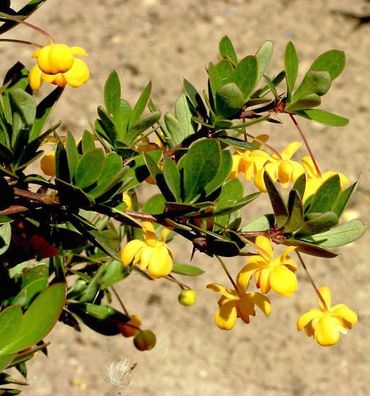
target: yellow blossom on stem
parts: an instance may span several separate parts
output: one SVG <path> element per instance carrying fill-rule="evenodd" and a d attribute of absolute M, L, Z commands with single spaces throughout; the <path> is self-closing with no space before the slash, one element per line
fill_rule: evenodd
<path fill-rule="evenodd" d="M 87 82 L 89 78 L 89 70 L 85 62 L 77 58 L 76 55 L 83 56 L 87 56 L 86 51 L 80 47 L 70 47 L 65 44 L 57 43 L 53 43 L 41 48 L 36 49 L 32 56 L 37 59 L 37 63 L 31 70 L 29 74 L 29 81 L 30 85 L 33 90 L 38 90 L 44 81 L 57 85 L 64 88 L 67 84 L 73 87 L 78 87 Z"/>
<path fill-rule="evenodd" d="M 206 285 L 208 288 L 222 294 L 218 302 L 219 307 L 215 315 L 215 322 L 218 327 L 223 330 L 229 330 L 233 328 L 238 317 L 242 319 L 246 323 L 250 322 L 249 316 L 255 316 L 255 305 L 259 307 L 263 313 L 267 316 L 270 314 L 271 308 L 270 300 L 262 294 L 257 292 L 246 292 L 246 289 L 242 285 L 237 282 L 235 289 L 227 288 L 219 284 L 214 283 Z"/>
<path fill-rule="evenodd" d="M 303 201 L 307 200 L 311 195 L 315 193 L 322 184 L 329 178 L 337 174 L 339 177 L 341 190 L 343 190 L 345 186 L 349 183 L 349 179 L 343 174 L 339 172 L 332 171 L 328 171 L 320 175 L 318 175 L 311 157 L 309 156 L 304 156 L 301 160 L 303 166 L 306 174 L 306 186 L 304 194 Z"/>
<path fill-rule="evenodd" d="M 140 264 L 141 269 L 147 269 L 150 276 L 154 278 L 162 277 L 167 275 L 172 271 L 173 263 L 172 252 L 167 246 L 165 242 L 167 236 L 170 231 L 167 229 L 163 229 L 162 232 L 161 240 L 158 240 L 153 224 L 149 222 L 142 222 L 144 241 L 137 239 L 132 240 L 125 245 L 121 252 L 121 260 L 123 265 L 127 267 L 131 264 Z"/>
<path fill-rule="evenodd" d="M 256 187 L 261 191 L 266 191 L 266 188 L 263 177 L 264 171 L 267 172 L 273 181 L 278 181 L 284 188 L 288 187 L 289 183 L 294 183 L 299 176 L 304 173 L 304 168 L 300 163 L 291 159 L 292 157 L 301 146 L 301 142 L 292 142 L 284 148 L 281 154 L 275 153 L 272 154 L 272 159 L 266 162 L 263 167 L 259 169 L 254 179 Z"/>
<path fill-rule="evenodd" d="M 325 303 L 318 298 L 319 308 L 314 308 L 303 314 L 297 321 L 297 327 L 298 331 L 304 329 L 306 335 L 315 339 L 320 346 L 332 346 L 338 342 L 341 334 L 347 334 L 347 329 L 351 329 L 353 325 L 357 323 L 357 314 L 344 304 L 338 304 L 331 307 L 331 293 L 329 287 L 321 287 L 319 291 Z"/>
<path fill-rule="evenodd" d="M 295 272 L 297 269 L 297 264 L 290 258 L 289 254 L 296 248 L 292 246 L 287 247 L 280 256 L 273 258 L 273 250 L 271 240 L 263 235 L 256 238 L 257 254 L 247 258 L 247 264 L 240 270 L 238 277 L 238 282 L 246 289 L 253 274 L 257 287 L 265 294 L 272 290 L 277 293 L 284 296 L 290 296 L 297 290 L 298 284 Z"/>

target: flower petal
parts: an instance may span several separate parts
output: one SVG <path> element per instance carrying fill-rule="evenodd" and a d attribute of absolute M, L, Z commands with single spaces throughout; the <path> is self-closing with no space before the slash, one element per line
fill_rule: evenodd
<path fill-rule="evenodd" d="M 273 251 L 272 244 L 270 239 L 264 236 L 257 236 L 255 242 L 258 248 L 257 251 L 260 256 L 264 257 L 267 261 L 271 260 Z"/>
<path fill-rule="evenodd" d="M 358 319 L 358 317 L 356 313 L 345 305 L 346 304 L 339 304 L 331 308 L 331 315 L 338 318 L 343 319 L 343 320 L 348 323 L 344 323 L 345 327 L 351 326 L 357 323 Z"/>
<path fill-rule="evenodd" d="M 29 76 L 29 84 L 31 88 L 33 91 L 37 90 L 41 87 L 42 83 L 42 72 L 38 65 L 34 65 L 30 71 Z"/>
<path fill-rule="evenodd" d="M 217 292 L 221 294 L 223 296 L 230 300 L 236 300 L 240 298 L 236 291 L 235 290 L 226 288 L 222 285 L 214 283 L 211 283 L 206 286 L 207 288 Z"/>
<path fill-rule="evenodd" d="M 297 321 L 297 327 L 298 331 L 302 330 L 305 327 L 313 320 L 317 318 L 321 318 L 324 314 L 322 311 L 316 308 L 315 308 L 313 309 L 312 309 L 300 316 L 298 320 Z"/>
<path fill-rule="evenodd" d="M 237 313 L 240 318 L 246 323 L 250 323 L 249 317 L 255 315 L 254 305 L 251 298 L 249 294 L 244 294 L 240 300 L 236 302 Z"/>
<path fill-rule="evenodd" d="M 88 55 L 86 51 L 86 50 L 81 47 L 76 46 L 72 46 L 71 48 L 70 46 L 70 49 L 73 55 L 78 55 L 87 57 Z"/>
<path fill-rule="evenodd" d="M 302 143 L 297 141 L 294 141 L 287 145 L 283 150 L 281 154 L 281 156 L 283 160 L 289 160 L 299 149 L 302 145 Z"/>
<path fill-rule="evenodd" d="M 314 332 L 314 337 L 319 344 L 323 346 L 329 346 L 333 345 L 337 343 L 340 337 L 340 332 L 336 324 L 336 322 L 331 316 L 326 314 L 319 320 Z"/>
<path fill-rule="evenodd" d="M 140 240 L 135 239 L 127 243 L 124 247 L 121 252 L 121 260 L 124 266 L 128 266 L 133 260 L 137 252 L 142 248 L 146 246 L 144 242 Z"/>
<path fill-rule="evenodd" d="M 294 294 L 298 287 L 298 282 L 295 273 L 290 270 L 284 266 L 279 266 L 274 268 L 271 272 L 269 281 L 272 289 L 277 293 L 284 296 L 290 296 Z"/>
<path fill-rule="evenodd" d="M 85 83 L 86 83 L 90 76 L 89 70 L 86 64 L 86 63 L 79 59 L 75 58 L 72 66 L 68 71 L 64 73 L 64 76 L 68 84 L 73 87 L 78 87 Z"/>
<path fill-rule="evenodd" d="M 236 322 L 237 318 L 237 313 L 235 301 L 228 301 L 226 302 L 220 306 L 216 313 L 215 318 L 215 322 L 218 327 L 223 330 L 229 330 L 233 328 Z"/>
<path fill-rule="evenodd" d="M 330 308 L 331 306 L 331 292 L 329 288 L 327 287 L 321 287 L 320 286 L 319 291 L 326 304 L 327 308 Z M 322 310 L 325 311 L 326 309 L 323 305 L 321 300 L 322 299 L 318 298 L 318 302 Z"/>
<path fill-rule="evenodd" d="M 253 256 L 258 259 L 254 262 L 249 263 L 242 268 L 239 273 L 236 280 L 237 285 L 239 285 L 241 289 L 246 290 L 248 287 L 250 279 L 255 271 L 261 268 L 260 264 L 258 263 L 261 261 L 259 256 Z M 253 257 L 249 257 L 248 260 L 252 258 Z"/>
<path fill-rule="evenodd" d="M 268 297 L 260 293 L 256 292 L 251 292 L 253 293 L 249 293 L 251 299 L 254 305 L 258 306 L 263 313 L 268 317 L 271 311 L 271 303 Z"/>
<path fill-rule="evenodd" d="M 151 276 L 156 278 L 168 275 L 171 271 L 173 267 L 173 262 L 171 257 L 168 251 L 165 246 L 156 247 L 152 248 L 152 252 L 149 259 L 148 266 L 148 271 Z"/>

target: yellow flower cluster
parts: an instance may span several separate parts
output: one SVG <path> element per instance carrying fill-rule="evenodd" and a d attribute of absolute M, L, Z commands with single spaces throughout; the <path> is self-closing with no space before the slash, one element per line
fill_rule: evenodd
<path fill-rule="evenodd" d="M 298 283 L 295 274 L 297 267 L 296 263 L 290 258 L 289 253 L 296 248 L 288 246 L 280 256 L 273 258 L 272 242 L 269 238 L 259 235 L 256 239 L 256 244 L 257 254 L 247 258 L 247 263 L 241 270 L 238 275 L 234 284 L 234 289 L 230 289 L 218 284 L 210 284 L 206 287 L 222 294 L 218 302 L 219 308 L 216 313 L 215 318 L 216 325 L 220 328 L 226 330 L 233 328 L 238 317 L 242 319 L 245 323 L 249 323 L 249 317 L 255 315 L 254 307 L 258 306 L 267 317 L 271 310 L 271 301 L 265 296 L 271 289 L 275 292 L 284 296 L 290 296 L 296 291 Z M 256 285 L 263 293 L 255 292 L 247 292 L 252 275 L 254 277 Z"/>
<path fill-rule="evenodd" d="M 346 176 L 339 172 L 331 171 L 318 175 L 311 157 L 307 156 L 303 157 L 300 162 L 291 159 L 298 150 L 303 145 L 299 142 L 294 141 L 286 146 L 281 153 L 273 152 L 271 155 L 265 151 L 259 148 L 255 150 L 237 151 L 233 156 L 233 165 L 230 177 L 237 177 L 239 173 L 243 173 L 247 181 L 253 180 L 255 185 L 260 191 L 265 192 L 266 188 L 263 177 L 265 171 L 267 172 L 273 181 L 279 183 L 282 187 L 286 188 L 293 184 L 302 174 L 306 174 L 306 186 L 303 201 L 316 192 L 319 187 L 330 177 L 336 174 L 339 175 L 342 190 L 349 181 Z"/>
<path fill-rule="evenodd" d="M 124 266 L 139 264 L 141 269 L 147 269 L 149 275 L 155 278 L 166 276 L 171 272 L 173 265 L 173 258 L 171 250 L 168 247 L 165 242 L 167 235 L 171 231 L 165 228 L 162 231 L 161 239 L 158 240 L 153 224 L 149 222 L 142 222 L 143 236 L 144 240 L 138 239 L 132 240 L 125 245 L 121 252 L 121 261 Z"/>
<path fill-rule="evenodd" d="M 38 90 L 44 81 L 64 88 L 67 84 L 73 87 L 78 87 L 85 83 L 89 78 L 89 70 L 85 62 L 77 58 L 76 55 L 83 56 L 87 56 L 86 51 L 80 47 L 70 47 L 65 44 L 53 43 L 35 50 L 32 56 L 37 59 L 37 63 L 31 70 L 29 74 L 29 82 L 32 90 Z"/>

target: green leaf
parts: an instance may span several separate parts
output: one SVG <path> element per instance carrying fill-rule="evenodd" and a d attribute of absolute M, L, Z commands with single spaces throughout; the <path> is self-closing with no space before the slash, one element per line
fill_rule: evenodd
<path fill-rule="evenodd" d="M 79 188 L 56 177 L 56 184 L 60 197 L 61 203 L 69 205 L 76 208 L 81 207 L 89 207 L 94 201 L 92 197 L 91 197 Z"/>
<path fill-rule="evenodd" d="M 17 136 L 17 135 L 22 128 L 31 127 L 35 119 L 36 115 L 36 104 L 34 98 L 30 95 L 21 89 L 17 88 L 9 91 L 8 93 L 10 101 L 12 111 L 13 115 L 12 124 L 13 134 L 12 141 L 14 146 Z"/>
<path fill-rule="evenodd" d="M 16 338 L 16 334 L 21 324 L 22 320 L 22 311 L 19 305 L 11 305 L 3 310 L 0 314 L 0 355 L 3 355 L 2 351 L 4 347 L 6 347 L 9 343 L 14 342 L 15 338 Z"/>
<path fill-rule="evenodd" d="M 83 155 L 78 164 L 75 177 L 75 183 L 79 188 L 84 189 L 91 186 L 97 181 L 101 174 L 105 160 L 103 150 L 99 148 L 97 148 L 90 151 Z"/>
<path fill-rule="evenodd" d="M 278 228 L 282 228 L 285 224 L 288 219 L 288 212 L 283 200 L 280 194 L 267 172 L 264 172 L 264 180 L 266 187 L 270 200 L 276 218 L 277 226 Z"/>
<path fill-rule="evenodd" d="M 244 232 L 252 232 L 265 231 L 270 229 L 274 227 L 275 225 L 275 216 L 272 214 L 268 214 L 260 217 L 252 221 L 243 227 L 242 230 Z"/>
<path fill-rule="evenodd" d="M 255 150 L 256 146 L 255 145 L 251 143 L 234 137 L 221 135 L 219 138 L 219 136 L 215 137 L 221 142 L 227 145 L 246 150 Z"/>
<path fill-rule="evenodd" d="M 337 256 L 338 255 L 317 245 L 300 240 L 292 239 L 285 239 L 283 242 L 284 245 L 289 246 L 297 246 L 297 250 L 300 252 L 314 256 L 326 258 L 333 258 Z"/>
<path fill-rule="evenodd" d="M 29 283 L 25 286 L 22 289 L 15 297 L 12 302 L 12 304 L 16 304 L 21 306 L 23 307 L 27 307 L 34 297 L 38 294 L 48 286 L 48 277 L 46 276 L 47 277 L 42 277 L 38 279 L 36 279 Z"/>
<path fill-rule="evenodd" d="M 231 41 L 228 36 L 225 35 L 221 40 L 219 44 L 219 49 L 220 55 L 224 58 L 229 59 L 235 66 L 238 62 L 237 57 L 235 50 Z"/>
<path fill-rule="evenodd" d="M 164 212 L 166 206 L 166 202 L 162 194 L 156 194 L 152 196 L 144 203 L 143 210 L 145 213 L 149 213 L 154 215 L 161 214 Z"/>
<path fill-rule="evenodd" d="M 179 120 L 174 116 L 170 113 L 166 113 L 164 117 L 164 120 L 169 133 L 171 137 L 171 140 L 174 146 L 180 143 L 184 140 L 184 135 L 185 135 Z"/>
<path fill-rule="evenodd" d="M 130 120 L 129 129 L 133 128 L 139 121 L 148 103 L 151 93 L 152 88 L 152 84 L 150 81 L 144 89 L 139 98 L 132 111 Z"/>
<path fill-rule="evenodd" d="M 6 354 L 15 353 L 32 346 L 42 340 L 50 331 L 53 328 L 59 317 L 65 302 L 65 283 L 57 283 L 44 290 L 33 302 L 23 316 L 21 322 L 17 327 L 15 332 L 13 341 L 7 343 L 5 347 L 0 350 L 0 354 Z"/>
<path fill-rule="evenodd" d="M 218 63 L 214 65 L 215 64 L 209 64 L 208 70 L 209 80 L 213 97 L 216 98 L 216 94 L 219 89 L 229 83 L 233 82 L 234 78 L 234 69 L 228 60 L 223 60 Z"/>
<path fill-rule="evenodd" d="M 85 154 L 89 152 L 90 151 L 95 150 L 95 143 L 93 134 L 87 131 L 84 131 L 80 145 L 81 145 L 82 149 L 82 153 Z"/>
<path fill-rule="evenodd" d="M 124 172 L 121 158 L 114 152 L 109 152 L 105 157 L 104 162 L 101 173 L 97 181 L 97 185 L 93 189 L 89 191 L 89 194 L 95 198 L 96 198 L 104 194 L 108 189 L 112 188 L 115 184 L 119 183 L 122 178 Z"/>
<path fill-rule="evenodd" d="M 310 235 L 322 232 L 327 230 L 337 225 L 339 220 L 337 215 L 334 212 L 330 211 L 328 212 L 311 214 L 310 219 L 305 221 L 302 227 L 298 230 L 297 235 L 306 235 L 306 234 Z"/>
<path fill-rule="evenodd" d="M 336 201 L 334 203 L 332 209 L 337 215 L 339 218 L 349 202 L 352 197 L 358 186 L 359 181 L 357 181 L 349 187 L 340 193 L 339 194 Z"/>
<path fill-rule="evenodd" d="M 285 107 L 285 110 L 289 112 L 300 112 L 303 110 L 310 109 L 310 108 L 319 106 L 321 103 L 321 97 L 316 94 L 311 94 L 298 100 L 290 103 Z"/>
<path fill-rule="evenodd" d="M 302 82 L 294 93 L 292 97 L 292 103 L 300 99 L 307 97 L 308 95 L 315 94 L 321 96 L 325 94 L 329 89 L 331 85 L 331 81 L 330 74 L 325 71 L 308 71 L 304 77 Z"/>
<path fill-rule="evenodd" d="M 74 179 L 76 172 L 79 160 L 79 156 L 77 146 L 75 140 L 73 136 L 70 132 L 67 133 L 66 144 L 66 149 L 65 147 L 68 164 L 69 173 L 72 180 Z"/>
<path fill-rule="evenodd" d="M 166 183 L 174 198 L 174 201 L 179 202 L 181 201 L 181 184 L 180 173 L 177 167 L 175 162 L 169 157 L 165 157 L 164 161 L 163 172 L 164 179 Z"/>
<path fill-rule="evenodd" d="M 204 272 L 203 270 L 197 267 L 192 265 L 175 263 L 173 264 L 172 273 L 189 276 L 198 276 L 203 274 Z"/>
<path fill-rule="evenodd" d="M 308 109 L 297 112 L 297 114 L 312 120 L 320 123 L 324 125 L 336 127 L 342 127 L 348 124 L 349 120 L 346 118 L 324 110 L 318 109 Z"/>
<path fill-rule="evenodd" d="M 33 141 L 35 139 L 39 136 L 41 132 L 43 127 L 48 119 L 51 112 L 55 105 L 59 99 L 63 91 L 63 88 L 57 87 L 37 105 L 36 112 L 35 121 L 34 121 L 30 132 L 30 136 L 29 141 Z"/>
<path fill-rule="evenodd" d="M 273 43 L 270 41 L 265 41 L 263 44 L 256 53 L 256 57 L 258 66 L 258 70 L 257 83 L 261 78 L 262 76 L 265 72 L 271 60 L 273 52 Z"/>
<path fill-rule="evenodd" d="M 123 142 L 130 146 L 134 141 L 141 133 L 145 131 L 154 124 L 159 121 L 161 115 L 160 111 L 155 111 L 141 118 L 136 123 L 132 124 L 130 122 L 130 127 L 125 136 L 123 140 Z"/>
<path fill-rule="evenodd" d="M 229 175 L 231 171 L 232 167 L 232 157 L 231 152 L 227 150 L 223 150 L 221 153 L 221 162 L 217 172 L 213 179 L 205 186 L 205 193 L 207 196 L 209 195 L 216 190 L 222 185 Z"/>
<path fill-rule="evenodd" d="M 175 113 L 176 117 L 180 124 L 183 136 L 181 141 L 195 132 L 192 120 L 193 115 L 192 114 L 189 107 L 188 100 L 185 94 L 182 94 L 177 100 L 175 106 Z"/>
<path fill-rule="evenodd" d="M 184 188 L 184 203 L 190 203 L 196 199 L 200 194 L 205 193 L 205 187 L 216 175 L 221 162 L 221 151 L 219 143 L 215 140 L 199 140 L 191 145 L 188 152 L 184 157 L 183 164 L 184 180 L 183 178 Z"/>
<path fill-rule="evenodd" d="M 121 87 L 118 75 L 116 71 L 113 71 L 109 76 L 105 83 L 104 90 L 104 103 L 107 110 L 110 115 L 114 118 L 118 113 L 120 108 L 121 102 Z"/>
<path fill-rule="evenodd" d="M 6 252 L 10 245 L 12 230 L 11 232 L 11 227 L 10 223 L 0 224 L 0 256 Z"/>
<path fill-rule="evenodd" d="M 284 232 L 293 232 L 301 228 L 304 222 L 303 217 L 303 207 L 301 199 L 299 194 L 296 190 L 292 190 L 289 195 L 288 203 L 288 207 L 289 217 L 286 224 L 284 226 Z"/>
<path fill-rule="evenodd" d="M 295 181 L 292 189 L 297 191 L 302 199 L 303 198 L 306 187 L 306 177 L 305 173 L 303 173 Z"/>
<path fill-rule="evenodd" d="M 344 68 L 345 64 L 345 53 L 342 51 L 336 49 L 327 51 L 322 54 L 314 61 L 309 70 L 316 71 L 326 71 L 330 74 L 330 78 L 333 80 L 337 78 L 342 72 Z"/>
<path fill-rule="evenodd" d="M 247 101 L 251 95 L 253 91 L 258 79 L 259 69 L 256 56 L 247 56 L 240 61 L 235 70 L 235 82 L 242 92 L 243 94 L 244 101 Z"/>
<path fill-rule="evenodd" d="M 358 219 L 354 219 L 350 221 L 333 228 L 328 231 L 305 237 L 305 239 L 309 242 L 317 244 L 325 248 L 333 248 L 343 246 L 353 242 L 362 236 L 366 229 L 366 227 L 362 221 Z"/>
<path fill-rule="evenodd" d="M 285 66 L 285 74 L 287 83 L 288 99 L 289 100 L 293 92 L 298 73 L 298 58 L 296 50 L 292 42 L 289 42 L 286 47 L 285 52 L 284 60 Z"/>
<path fill-rule="evenodd" d="M 103 270 L 103 274 L 100 280 L 101 284 L 101 288 L 102 290 L 106 289 L 123 280 L 127 275 L 127 269 L 123 267 L 121 262 L 116 260 L 114 260 L 104 265 Z"/>
<path fill-rule="evenodd" d="M 340 190 L 340 179 L 338 174 L 332 176 L 323 183 L 316 192 L 313 197 L 308 211 L 307 213 L 323 213 L 331 210 L 334 204 L 338 197 Z"/>
<path fill-rule="evenodd" d="M 217 115 L 227 118 L 232 116 L 240 112 L 245 102 L 243 93 L 239 87 L 234 83 L 228 83 L 217 90 L 216 95 L 216 111 Z"/>

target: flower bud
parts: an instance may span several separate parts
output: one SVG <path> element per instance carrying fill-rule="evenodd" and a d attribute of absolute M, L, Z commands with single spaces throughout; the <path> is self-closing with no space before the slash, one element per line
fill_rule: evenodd
<path fill-rule="evenodd" d="M 40 167 L 44 174 L 45 174 L 52 177 L 55 176 L 55 152 L 53 151 L 44 155 L 41 159 L 40 163 Z"/>
<path fill-rule="evenodd" d="M 178 299 L 179 303 L 185 306 L 190 306 L 194 304 L 195 304 L 197 298 L 197 294 L 194 290 L 190 289 L 186 289 L 188 290 L 182 290 L 178 297 Z"/>
<path fill-rule="evenodd" d="M 130 320 L 124 323 L 119 323 L 119 327 L 121 334 L 125 337 L 131 337 L 135 336 L 140 329 L 139 330 L 141 323 L 141 318 L 137 315 L 130 315 Z"/>
<path fill-rule="evenodd" d="M 156 337 L 154 333 L 150 330 L 139 330 L 135 336 L 133 341 L 136 348 L 140 351 L 147 351 L 153 349 L 156 343 Z"/>

